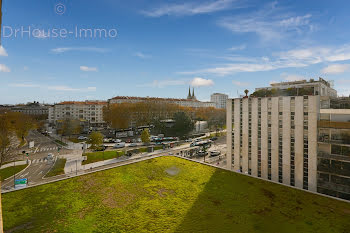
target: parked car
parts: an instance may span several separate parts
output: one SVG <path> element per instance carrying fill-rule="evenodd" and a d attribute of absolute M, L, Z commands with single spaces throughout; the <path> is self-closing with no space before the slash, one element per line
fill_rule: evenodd
<path fill-rule="evenodd" d="M 216 137 L 213 137 L 209 140 L 214 141 L 215 141 L 219 138 Z"/>
<path fill-rule="evenodd" d="M 114 146 L 114 148 L 121 148 L 125 147 L 125 142 L 119 142 L 121 143 L 116 143 Z"/>
<path fill-rule="evenodd" d="M 208 154 L 208 152 L 202 151 L 200 151 L 196 154 L 201 157 L 209 155 Z"/>
<path fill-rule="evenodd" d="M 111 141 L 109 140 L 111 139 L 105 138 L 104 137 L 103 142 L 107 143 Z"/>
<path fill-rule="evenodd" d="M 129 143 L 129 147 L 135 147 L 139 146 L 135 143 L 131 143 L 130 145 Z"/>
<path fill-rule="evenodd" d="M 106 147 L 104 146 L 100 146 L 96 148 L 95 151 L 102 151 L 106 150 Z"/>
<path fill-rule="evenodd" d="M 86 140 L 88 138 L 84 136 L 80 136 L 79 135 L 78 140 Z"/>
<path fill-rule="evenodd" d="M 219 151 L 211 151 L 210 153 L 210 157 L 211 155 L 212 157 L 220 155 L 222 153 Z"/>
<path fill-rule="evenodd" d="M 48 161 L 49 160 L 52 160 L 53 158 L 53 154 L 51 153 L 50 152 L 47 156 Z"/>
<path fill-rule="evenodd" d="M 186 139 L 185 142 L 192 142 L 192 139 Z"/>

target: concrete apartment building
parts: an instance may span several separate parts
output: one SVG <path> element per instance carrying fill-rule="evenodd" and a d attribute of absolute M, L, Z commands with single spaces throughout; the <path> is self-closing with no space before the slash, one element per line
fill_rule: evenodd
<path fill-rule="evenodd" d="M 81 102 L 73 101 L 62 102 L 54 105 L 54 106 L 49 108 L 49 114 L 48 118 L 50 124 L 55 124 L 60 121 L 67 119 L 76 119 L 88 122 L 90 126 L 100 126 L 105 124 L 103 117 L 103 106 L 107 106 L 107 102 L 103 101 L 85 101 Z"/>
<path fill-rule="evenodd" d="M 299 188 L 322 193 L 350 200 L 350 145 L 349 138 L 343 134 L 350 135 L 350 113 L 348 109 L 331 109 L 331 103 L 338 99 L 333 97 L 336 92 L 327 81 L 322 80 L 322 84 L 317 83 L 313 86 L 308 86 L 307 89 L 312 88 L 311 94 L 302 96 L 278 96 L 266 97 L 254 96 L 227 100 L 227 130 L 232 133 L 227 135 L 227 156 L 227 164 L 228 168 L 268 180 L 281 183 Z M 329 95 L 320 96 L 318 85 L 324 85 L 328 87 L 326 91 Z M 335 139 L 341 138 L 340 145 Z M 300 87 L 300 93 L 306 91 Z M 308 84 L 315 81 L 309 80 Z M 288 86 L 285 82 L 283 86 Z M 292 82 L 291 86 L 296 83 Z"/>
<path fill-rule="evenodd" d="M 47 115 L 48 113 L 49 105 L 40 104 L 40 103 L 35 101 L 32 103 L 28 103 L 25 105 L 16 105 L 12 107 L 11 106 L 11 111 L 16 112 L 20 112 L 27 115 Z"/>
<path fill-rule="evenodd" d="M 218 108 L 225 109 L 226 107 L 226 102 L 228 98 L 228 95 L 219 93 L 215 93 L 211 95 L 211 102 L 215 103 L 215 107 Z"/>

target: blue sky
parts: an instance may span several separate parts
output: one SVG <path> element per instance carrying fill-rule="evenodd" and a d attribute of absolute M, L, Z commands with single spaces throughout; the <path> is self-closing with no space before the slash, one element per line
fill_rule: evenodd
<path fill-rule="evenodd" d="M 221 92 L 235 97 L 246 89 L 253 91 L 255 87 L 268 86 L 271 82 L 314 78 L 321 77 L 335 81 L 335 87 L 341 95 L 350 95 L 350 44 L 349 15 L 350 1 L 304 1 L 219 0 L 153 1 L 147 0 L 132 1 L 101 0 L 97 1 L 82 0 L 3 0 L 3 33 L 0 54 L 0 104 L 23 103 L 36 100 L 42 102 L 51 103 L 66 100 L 107 99 L 117 95 L 171 97 L 186 98 L 189 84 L 195 87 L 197 97 L 201 100 L 209 100 L 212 93 Z M 81 29 L 107 32 L 105 36 L 85 34 Z"/>

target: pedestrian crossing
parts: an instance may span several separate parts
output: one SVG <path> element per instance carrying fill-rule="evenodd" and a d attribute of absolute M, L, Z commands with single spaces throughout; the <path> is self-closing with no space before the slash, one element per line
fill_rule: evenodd
<path fill-rule="evenodd" d="M 46 158 L 43 158 L 39 159 L 34 159 L 30 162 L 33 164 L 42 163 L 50 162 L 54 160 L 53 159 L 49 160 Z"/>
<path fill-rule="evenodd" d="M 55 151 L 56 150 L 57 152 L 58 148 L 59 147 L 42 147 L 40 148 L 36 148 L 34 152 L 32 153 L 37 153 L 49 151 Z"/>

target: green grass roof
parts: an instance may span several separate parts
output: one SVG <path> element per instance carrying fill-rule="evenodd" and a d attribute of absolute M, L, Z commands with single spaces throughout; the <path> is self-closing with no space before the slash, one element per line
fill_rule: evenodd
<path fill-rule="evenodd" d="M 146 232 L 280 232 L 350 232 L 350 204 L 343 202 L 234 173 L 174 157 L 162 157 L 125 166 L 19 191 L 3 194 L 3 206 L 4 226 L 5 230 L 14 230 L 13 232 Z"/>

